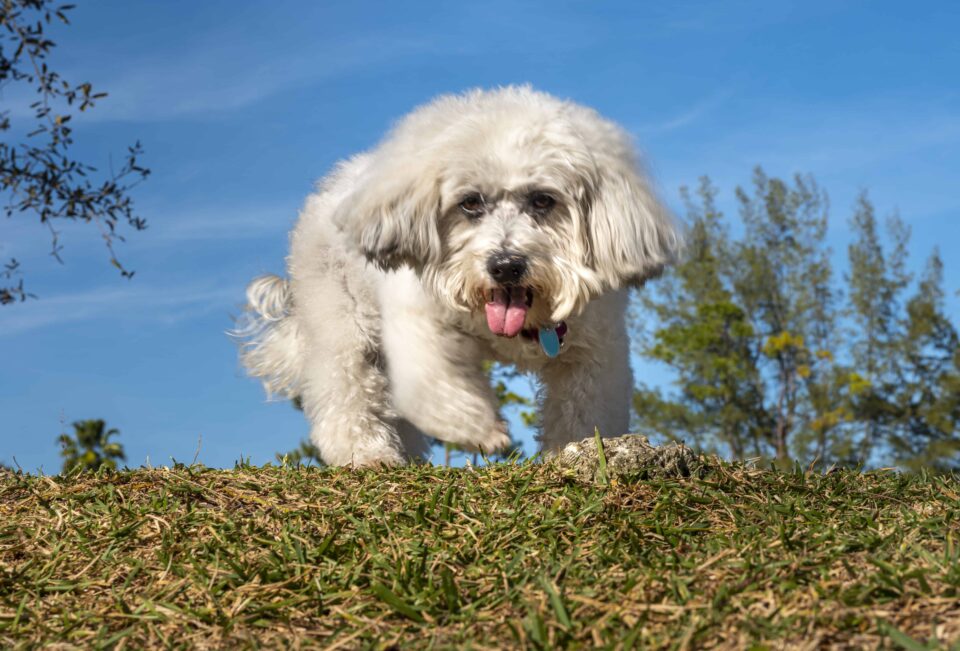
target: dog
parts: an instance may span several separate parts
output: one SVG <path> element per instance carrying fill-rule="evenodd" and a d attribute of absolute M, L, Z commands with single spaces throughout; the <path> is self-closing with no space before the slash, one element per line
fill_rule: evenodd
<path fill-rule="evenodd" d="M 359 466 L 396 465 L 426 459 L 430 437 L 489 455 L 511 442 L 482 362 L 499 361 L 539 375 L 540 443 L 546 454 L 598 431 L 609 437 L 627 432 L 633 384 L 625 319 L 629 290 L 656 276 L 675 259 L 681 239 L 676 224 L 639 167 L 628 133 L 592 110 L 521 85 L 439 97 L 403 118 L 377 147 L 338 164 L 308 199 L 291 234 L 287 278 L 269 275 L 251 281 L 241 337 L 241 361 L 251 375 L 260 378 L 269 394 L 300 398 L 315 444 L 325 464 Z"/>

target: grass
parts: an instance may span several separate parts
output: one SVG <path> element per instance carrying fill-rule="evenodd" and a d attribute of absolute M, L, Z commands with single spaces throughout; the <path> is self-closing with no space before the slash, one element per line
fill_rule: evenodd
<path fill-rule="evenodd" d="M 827 475 L 762 471 L 724 465 L 703 478 L 582 485 L 550 466 L 502 464 L 473 470 L 425 467 L 356 472 L 310 468 L 242 467 L 229 471 L 190 467 L 59 477 L 0 476 L 0 644 L 3 648 L 284 647 L 371 648 L 832 648 L 939 648 L 960 637 L 960 482 L 955 478 L 844 471 Z"/>

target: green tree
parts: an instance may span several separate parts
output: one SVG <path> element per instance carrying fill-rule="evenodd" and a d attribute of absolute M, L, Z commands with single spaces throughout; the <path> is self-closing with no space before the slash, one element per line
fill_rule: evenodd
<path fill-rule="evenodd" d="M 769 429 L 770 418 L 760 400 L 763 390 L 754 341 L 755 333 L 732 291 L 728 271 L 732 246 L 721 214 L 715 204 L 716 189 L 704 177 L 694 198 L 685 188 L 681 190 L 690 222 L 686 259 L 654 286 L 654 293 L 644 295 L 645 307 L 656 315 L 659 328 L 641 334 L 641 347 L 648 356 L 669 366 L 676 372 L 680 396 L 666 398 L 659 389 L 641 386 L 635 394 L 634 404 L 639 417 L 638 429 L 649 434 L 666 433 L 672 438 L 686 440 L 704 449 L 728 452 L 737 458 L 760 453 L 762 432 Z"/>
<path fill-rule="evenodd" d="M 148 175 L 150 171 L 137 163 L 142 152 L 139 142 L 128 148 L 122 166 L 101 175 L 92 164 L 72 157 L 73 131 L 71 120 L 75 111 L 84 112 L 105 96 L 89 83 L 71 84 L 52 69 L 48 59 L 55 46 L 48 33 L 53 23 L 68 24 L 67 14 L 73 5 L 60 5 L 50 0 L 0 0 L 0 88 L 9 94 L 11 86 L 34 93 L 34 100 L 29 106 L 33 118 L 22 124 L 12 122 L 10 109 L 0 110 L 0 132 L 23 134 L 22 142 L 0 141 L 0 193 L 7 199 L 6 216 L 31 213 L 52 236 L 52 255 L 58 260 L 61 249 L 58 228 L 66 222 L 95 223 L 108 250 L 110 261 L 126 278 L 134 274 L 121 264 L 114 252 L 114 242 L 124 240 L 121 231 L 124 226 L 139 231 L 146 227 L 145 221 L 135 213 L 129 190 Z M 24 289 L 18 260 L 9 259 L 0 270 L 0 306 L 21 301 L 32 295 Z"/>
<path fill-rule="evenodd" d="M 62 471 L 68 473 L 78 469 L 93 471 L 103 468 L 115 470 L 118 462 L 126 459 L 122 445 L 110 441 L 111 437 L 119 436 L 119 432 L 116 428 L 107 430 L 105 421 L 98 419 L 73 422 L 74 436 L 62 433 L 57 440 L 61 446 L 61 455 L 64 459 Z"/>
<path fill-rule="evenodd" d="M 893 435 L 892 425 L 897 410 L 892 401 L 898 381 L 897 372 L 903 354 L 897 345 L 903 336 L 899 315 L 902 309 L 902 295 L 911 280 L 905 269 L 910 235 L 909 230 L 896 215 L 887 220 L 887 238 L 893 242 L 892 250 L 887 251 L 881 239 L 874 207 L 865 193 L 861 193 L 849 225 L 855 239 L 848 247 L 849 272 L 847 278 L 850 297 L 848 315 L 854 327 L 854 335 L 850 353 L 853 365 L 863 380 L 863 386 L 854 403 L 858 426 L 850 460 L 869 460 L 877 446 L 881 446 Z"/>
<path fill-rule="evenodd" d="M 694 199 L 683 189 L 690 229 L 688 254 L 666 282 L 654 286 L 643 302 L 658 318 L 641 351 L 675 371 L 679 393 L 670 397 L 640 386 L 634 401 L 641 429 L 686 439 L 708 449 L 726 449 L 734 458 L 761 457 L 787 462 L 793 457 L 824 451 L 838 423 L 824 417 L 825 410 L 840 410 L 847 377 L 827 348 L 836 336 L 836 309 L 828 247 L 825 242 L 827 224 L 826 197 L 811 178 L 798 176 L 790 184 L 755 170 L 752 192 L 737 188 L 737 200 L 744 233 L 740 239 L 730 238 L 723 213 L 716 208 L 716 189 L 704 178 Z"/>
<path fill-rule="evenodd" d="M 706 450 L 725 452 L 735 458 L 760 457 L 786 464 L 795 461 L 874 465 L 884 460 L 909 468 L 955 469 L 960 466 L 960 347 L 957 331 L 945 313 L 941 258 L 933 254 L 912 298 L 903 302 L 912 280 L 906 270 L 910 232 L 897 215 L 887 219 L 886 238 L 880 234 L 873 206 L 865 194 L 859 197 L 852 216 L 846 293 L 838 286 L 831 267 L 831 252 L 826 243 L 828 220 L 826 196 L 810 177 L 797 176 L 789 183 L 755 171 L 752 191 L 736 190 L 742 234 L 734 239 L 716 203 L 717 192 L 705 178 L 694 198 L 682 189 L 690 227 L 686 257 L 663 279 L 641 295 L 645 319 L 636 318 L 641 354 L 665 365 L 674 373 L 674 393 L 639 385 L 634 400 L 640 431 L 689 441 Z"/>
<path fill-rule="evenodd" d="M 745 234 L 735 252 L 739 263 L 733 266 L 734 287 L 758 334 L 761 357 L 768 388 L 767 407 L 773 418 L 773 431 L 769 442 L 778 460 L 787 462 L 796 451 L 797 437 L 806 422 L 814 416 L 807 392 L 811 378 L 823 375 L 832 360 L 818 355 L 815 346 L 832 334 L 834 318 L 833 297 L 830 288 L 832 273 L 825 239 L 827 226 L 826 198 L 811 177 L 796 176 L 792 186 L 782 180 L 768 177 L 759 169 L 755 172 L 753 195 L 738 187 L 737 194 Z"/>
<path fill-rule="evenodd" d="M 896 388 L 890 401 L 894 405 L 890 440 L 896 463 L 911 469 L 927 468 L 942 471 L 960 471 L 960 349 L 960 340 L 956 329 L 947 317 L 944 308 L 943 263 L 937 250 L 930 257 L 915 293 L 907 303 L 902 336 L 897 345 L 900 361 L 895 370 Z"/>

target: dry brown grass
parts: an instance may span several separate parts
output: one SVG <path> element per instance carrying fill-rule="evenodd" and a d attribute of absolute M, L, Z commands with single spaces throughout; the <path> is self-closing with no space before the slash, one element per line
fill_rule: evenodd
<path fill-rule="evenodd" d="M 0 477 L 0 645 L 7 648 L 282 647 L 371 648 L 637 647 L 642 648 L 934 648 L 960 639 L 960 483 L 957 479 L 877 473 L 778 473 L 722 466 L 703 478 L 585 485 L 548 466 L 505 464 L 471 471 L 429 467 L 360 472 L 309 468 L 243 467 L 230 471 L 183 467 L 64 478 L 8 475 Z"/>

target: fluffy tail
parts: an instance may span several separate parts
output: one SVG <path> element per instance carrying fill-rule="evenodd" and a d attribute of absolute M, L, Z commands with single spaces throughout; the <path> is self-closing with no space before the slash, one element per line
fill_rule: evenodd
<path fill-rule="evenodd" d="M 251 376 L 260 377 L 268 396 L 278 395 L 293 398 L 299 395 L 302 372 L 301 363 L 303 346 L 296 318 L 290 313 L 293 305 L 289 283 L 286 279 L 273 275 L 266 275 L 254 279 L 247 287 L 247 305 L 243 314 L 238 320 L 237 328 L 229 333 L 239 341 L 241 362 Z"/>

